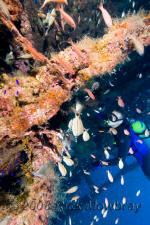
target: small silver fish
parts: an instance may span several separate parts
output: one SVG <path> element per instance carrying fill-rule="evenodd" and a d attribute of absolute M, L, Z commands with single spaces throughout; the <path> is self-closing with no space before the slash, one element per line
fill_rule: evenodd
<path fill-rule="evenodd" d="M 103 215 L 103 218 L 106 218 L 108 211 L 109 210 L 106 210 Z"/>
<path fill-rule="evenodd" d="M 109 159 L 110 156 L 108 151 L 106 151 L 108 150 L 104 148 L 104 152 L 106 159 Z"/>
<path fill-rule="evenodd" d="M 98 195 L 99 191 L 99 188 L 95 185 L 93 185 L 94 189 L 95 189 L 95 193 L 97 193 Z"/>
<path fill-rule="evenodd" d="M 121 17 L 123 18 L 125 15 L 125 11 L 123 11 Z"/>
<path fill-rule="evenodd" d="M 113 177 L 109 170 L 107 170 L 107 173 L 109 181 L 111 182 L 115 181 L 113 179 Z"/>
<path fill-rule="evenodd" d="M 126 204 L 126 199 L 127 198 L 123 197 L 122 202 L 124 204 Z"/>
<path fill-rule="evenodd" d="M 99 113 L 99 111 L 98 110 L 94 110 L 94 112 Z"/>
<path fill-rule="evenodd" d="M 67 175 L 67 171 L 63 164 L 60 162 L 58 162 L 58 167 L 60 172 L 62 176 L 66 176 Z"/>
<path fill-rule="evenodd" d="M 69 176 L 72 177 L 72 171 L 70 171 Z"/>
<path fill-rule="evenodd" d="M 94 219 L 97 223 L 99 220 L 98 216 L 96 215 L 95 214 Z"/>
<path fill-rule="evenodd" d="M 89 175 L 90 175 L 90 172 L 89 172 L 85 170 L 83 170 L 84 174 Z"/>
<path fill-rule="evenodd" d="M 91 88 L 91 91 L 97 90 L 99 87 L 100 86 L 98 82 L 94 82 Z"/>
<path fill-rule="evenodd" d="M 148 137 L 149 137 L 149 130 L 147 128 L 145 131 L 145 136 Z"/>
<path fill-rule="evenodd" d="M 109 205 L 109 204 L 108 200 L 109 199 L 105 198 L 105 203 L 107 209 Z"/>
<path fill-rule="evenodd" d="M 69 225 L 72 225 L 71 217 L 69 215 Z"/>
<path fill-rule="evenodd" d="M 110 89 L 106 90 L 103 94 L 105 95 L 109 93 L 110 91 Z"/>
<path fill-rule="evenodd" d="M 115 224 L 118 224 L 119 220 L 119 219 L 118 217 L 115 221 Z"/>
<path fill-rule="evenodd" d="M 64 156 L 63 155 L 63 160 L 66 164 L 68 166 L 73 166 L 74 165 L 74 161 L 68 157 Z"/>
<path fill-rule="evenodd" d="M 121 185 L 124 185 L 124 178 L 125 177 L 121 176 Z"/>
<path fill-rule="evenodd" d="M 21 54 L 21 55 L 16 58 L 18 59 L 27 59 L 32 58 L 31 54 L 25 53 L 23 54 Z"/>
<path fill-rule="evenodd" d="M 140 194 L 140 190 L 138 190 L 136 194 L 137 198 Z"/>
<path fill-rule="evenodd" d="M 132 8 L 136 7 L 135 6 L 135 2 L 133 0 L 132 4 Z"/>
<path fill-rule="evenodd" d="M 120 169 L 123 169 L 124 165 L 122 158 L 120 158 L 119 161 L 118 165 Z"/>

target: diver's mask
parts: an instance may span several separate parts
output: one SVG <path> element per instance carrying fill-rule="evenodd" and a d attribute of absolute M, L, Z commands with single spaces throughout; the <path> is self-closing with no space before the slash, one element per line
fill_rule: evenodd
<path fill-rule="evenodd" d="M 136 134 L 141 138 L 146 138 L 145 133 L 145 131 L 147 128 L 146 124 L 142 121 L 140 120 L 132 120 L 131 125 L 131 127 L 135 134 Z"/>
<path fill-rule="evenodd" d="M 111 128 L 116 128 L 122 124 L 123 122 L 124 117 L 123 117 L 122 113 L 121 113 L 117 111 L 113 111 L 109 117 L 108 115 L 108 119 L 107 122 L 108 126 L 113 127 Z"/>

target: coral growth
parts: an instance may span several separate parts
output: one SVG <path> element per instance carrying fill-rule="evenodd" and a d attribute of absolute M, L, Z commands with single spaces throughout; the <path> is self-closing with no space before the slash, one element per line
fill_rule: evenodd
<path fill-rule="evenodd" d="M 92 39 L 86 36 L 78 43 L 67 48 L 63 51 L 49 59 L 35 49 L 27 38 L 23 37 L 12 21 L 18 18 L 14 9 L 14 17 L 9 20 L 1 8 L 0 11 L 0 20 L 9 30 L 12 34 L 15 44 L 21 46 L 25 52 L 30 54 L 34 60 L 44 62 L 46 65 L 40 67 L 37 72 L 28 74 L 24 72 L 20 74 L 15 73 L 15 77 L 8 76 L 7 74 L 3 74 L 0 79 L 0 138 L 1 144 L 0 153 L 3 157 L 1 159 L 0 169 L 6 173 L 0 176 L 9 175 L 14 169 L 18 169 L 19 165 L 15 165 L 16 160 L 21 161 L 17 154 L 23 149 L 28 156 L 28 161 L 20 167 L 21 173 L 24 177 L 24 190 L 17 195 L 18 204 L 15 197 L 8 193 L 3 193 L 5 198 L 14 202 L 13 207 L 19 205 L 21 210 L 13 209 L 10 203 L 7 211 L 6 209 L 4 214 L 0 213 L 0 220 L 5 216 L 10 215 L 13 219 L 10 224 L 24 223 L 29 224 L 46 224 L 49 211 L 44 208 L 32 210 L 30 203 L 41 199 L 45 205 L 46 200 L 50 201 L 50 206 L 53 203 L 55 190 L 54 175 L 53 167 L 51 174 L 51 181 L 46 177 L 41 179 L 33 177 L 32 172 L 36 172 L 49 161 L 61 161 L 62 146 L 58 139 L 55 131 L 45 130 L 39 132 L 32 129 L 33 125 L 41 125 L 54 116 L 58 111 L 62 103 L 68 100 L 71 95 L 72 90 L 75 90 L 86 84 L 86 81 L 93 77 L 102 75 L 107 72 L 111 72 L 117 64 L 122 63 L 127 59 L 130 52 L 136 49 L 131 40 L 131 35 L 137 38 L 142 45 L 146 46 L 150 44 L 150 27 L 149 29 L 150 18 L 149 14 L 145 15 L 140 13 L 136 15 L 130 16 L 112 26 L 108 33 L 101 38 L 96 39 Z M 1 212 L 4 212 L 4 205 L 1 205 Z M 48 141 L 45 141 L 43 135 L 47 136 Z M 26 200 L 27 205 L 24 211 L 24 204 Z M 11 169 L 9 166 L 10 162 L 13 166 Z M 48 194 L 43 196 L 43 191 Z M 15 5 L 18 1 L 14 1 Z M 13 13 L 10 12 L 11 17 Z M 50 188 L 51 192 L 48 191 Z"/>

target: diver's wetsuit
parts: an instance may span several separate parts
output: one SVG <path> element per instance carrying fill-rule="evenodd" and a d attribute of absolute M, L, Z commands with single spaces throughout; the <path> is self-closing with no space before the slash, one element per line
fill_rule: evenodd
<path fill-rule="evenodd" d="M 145 175 L 150 179 L 150 137 L 142 138 L 141 138 L 135 134 L 131 128 L 130 128 L 131 142 L 130 147 L 131 145 L 133 152 L 134 150 L 134 154 L 133 154 L 136 158 L 140 165 Z"/>
<path fill-rule="evenodd" d="M 119 161 L 119 160 L 121 157 L 124 162 L 125 160 L 125 159 L 129 151 L 129 149 L 131 141 L 131 137 L 124 134 L 124 129 L 129 129 L 129 125 L 127 121 L 125 119 L 122 124 L 119 127 L 115 128 L 117 131 L 117 135 L 114 135 L 115 143 L 116 141 L 116 146 L 118 150 L 118 154 L 117 157 L 110 159 L 104 161 L 109 163 L 109 165 L 117 165 Z M 95 167 L 99 167 L 101 166 L 100 161 L 96 161 L 91 164 Z"/>
<path fill-rule="evenodd" d="M 117 135 L 114 135 L 114 140 L 115 138 L 116 145 L 118 149 L 118 156 L 115 158 L 107 160 L 108 163 L 109 161 L 109 165 L 117 165 L 118 163 L 120 158 L 122 158 L 123 161 L 125 161 L 127 154 L 128 154 L 131 141 L 131 137 L 124 134 L 124 129 L 129 129 L 129 125 L 127 121 L 125 120 L 118 128 L 114 128 L 117 130 Z"/>
<path fill-rule="evenodd" d="M 131 146 L 134 153 L 133 156 L 135 156 L 135 157 L 139 163 L 145 175 L 150 179 L 150 137 L 145 138 L 141 138 L 137 135 L 134 132 L 130 126 L 129 122 L 125 120 L 120 126 L 116 128 L 117 132 L 117 135 L 114 135 L 114 138 L 116 142 L 116 145 L 118 149 L 118 154 L 116 158 L 106 160 L 104 161 L 109 163 L 109 165 L 117 165 L 118 163 L 121 157 L 124 162 L 128 154 Z M 102 166 L 99 160 L 91 164 L 95 167 L 99 167 Z M 124 130 L 125 129 L 127 129 L 130 133 L 130 135 L 125 135 Z M 99 161 L 99 165 L 98 163 Z"/>

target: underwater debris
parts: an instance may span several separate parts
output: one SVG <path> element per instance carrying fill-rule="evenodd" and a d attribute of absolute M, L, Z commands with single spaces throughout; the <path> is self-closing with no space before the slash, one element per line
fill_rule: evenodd
<path fill-rule="evenodd" d="M 126 197 L 123 197 L 122 202 L 124 204 L 126 204 Z"/>

